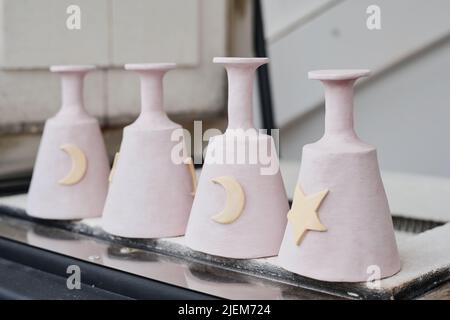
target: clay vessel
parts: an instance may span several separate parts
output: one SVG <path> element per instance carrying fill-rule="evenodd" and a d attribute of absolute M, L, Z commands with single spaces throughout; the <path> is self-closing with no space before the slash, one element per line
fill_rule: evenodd
<path fill-rule="evenodd" d="M 213 255 L 240 259 L 264 257 L 277 255 L 286 223 L 286 214 L 289 209 L 287 198 L 280 173 L 276 148 L 272 137 L 256 131 L 252 118 L 252 96 L 254 75 L 257 68 L 268 62 L 268 58 L 215 58 L 213 62 L 225 65 L 228 76 L 228 127 L 225 133 L 210 139 L 186 234 L 186 244 L 192 249 Z"/>
<path fill-rule="evenodd" d="M 370 75 L 368 70 L 325 70 L 309 72 L 309 78 L 322 81 L 325 87 L 326 109 L 324 136 L 316 143 L 304 146 L 300 172 L 297 186 L 307 197 L 318 193 L 328 191 L 317 211 L 317 216 L 325 230 L 307 230 L 299 244 L 293 221 L 289 220 L 278 258 L 280 265 L 286 269 L 304 276 L 321 280 L 340 282 L 361 282 L 390 276 L 400 271 L 400 263 L 390 210 L 381 178 L 375 148 L 361 141 L 355 133 L 353 123 L 353 87 L 356 79 Z M 299 205 L 300 197 L 294 197 L 293 209 Z"/>
<path fill-rule="evenodd" d="M 163 109 L 163 78 L 167 71 L 175 68 L 175 64 L 169 63 L 157 63 L 155 64 L 126 64 L 125 69 L 137 72 L 140 77 L 141 95 L 141 113 L 135 122 L 125 128 L 119 154 L 116 159 L 111 177 L 111 181 L 102 219 L 102 227 L 108 232 L 115 235 L 132 238 L 154 238 L 180 236 L 184 234 L 193 199 L 194 186 L 192 172 L 192 163 L 188 162 L 189 158 L 183 158 L 182 152 L 175 152 L 181 146 L 184 150 L 184 140 L 179 138 L 183 128 L 169 119 Z"/>
<path fill-rule="evenodd" d="M 97 120 L 86 112 L 83 103 L 83 78 L 87 72 L 95 68 L 91 66 L 53 66 L 50 70 L 59 74 L 62 79 L 62 106 L 59 112 L 53 117 L 47 120 L 45 126 L 38 153 L 28 194 L 27 212 L 30 216 L 46 219 L 68 220 L 97 217 L 101 215 L 107 191 L 109 168 L 109 163 L 101 131 Z"/>

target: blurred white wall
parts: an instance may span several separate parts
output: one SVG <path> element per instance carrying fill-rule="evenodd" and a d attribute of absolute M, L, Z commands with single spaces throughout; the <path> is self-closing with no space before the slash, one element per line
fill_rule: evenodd
<path fill-rule="evenodd" d="M 175 62 L 179 64 L 179 69 L 169 73 L 166 79 L 165 93 L 167 110 L 172 114 L 188 115 L 199 114 L 213 114 L 222 111 L 224 107 L 225 79 L 223 69 L 212 64 L 212 57 L 226 55 L 227 47 L 228 4 L 226 0 L 125 0 L 0 0 L 0 127 L 0 131 L 20 130 L 29 123 L 40 123 L 55 113 L 60 105 L 59 81 L 58 76 L 48 73 L 48 66 L 56 64 L 94 64 L 102 68 L 86 77 L 86 107 L 93 114 L 97 116 L 105 123 L 123 123 L 135 117 L 139 110 L 140 104 L 138 78 L 135 73 L 123 71 L 123 64 L 145 62 Z M 81 29 L 70 30 L 65 26 L 69 15 L 66 11 L 71 4 L 79 6 L 81 14 Z"/>
<path fill-rule="evenodd" d="M 123 70 L 123 63 L 176 62 L 180 67 L 166 75 L 165 82 L 165 106 L 169 114 L 188 123 L 195 119 L 214 119 L 222 117 L 226 102 L 226 80 L 224 68 L 211 63 L 214 56 L 224 56 L 229 54 L 229 14 L 231 2 L 224 0 L 0 0 L 0 176 L 30 171 L 33 166 L 44 121 L 56 113 L 61 105 L 59 76 L 48 72 L 49 65 L 64 64 L 93 64 L 99 66 L 98 70 L 89 74 L 85 81 L 85 105 L 88 111 L 97 117 L 105 128 L 105 139 L 111 156 L 115 154 L 121 141 L 121 128 L 136 118 L 140 108 L 139 78 L 135 73 Z M 68 29 L 66 23 L 73 12 L 66 12 L 72 4 L 80 8 L 80 29 Z M 242 10 L 241 15 L 248 16 L 250 10 Z M 243 17 L 237 16 L 234 20 L 239 23 Z"/>
<path fill-rule="evenodd" d="M 307 72 L 314 69 L 345 68 L 371 68 L 375 75 L 360 84 L 357 88 L 355 105 L 356 129 L 362 139 L 378 147 L 380 163 L 383 170 L 446 176 L 450 176 L 450 149 L 448 145 L 450 110 L 450 35 L 450 1 L 444 0 L 287 0 L 263 0 L 268 48 L 271 59 L 271 71 L 276 120 L 281 129 L 281 153 L 283 158 L 300 161 L 302 145 L 315 141 L 322 136 L 324 112 L 323 103 L 323 89 L 319 82 L 307 80 Z M 381 30 L 367 30 L 367 6 L 377 4 L 381 10 Z"/>

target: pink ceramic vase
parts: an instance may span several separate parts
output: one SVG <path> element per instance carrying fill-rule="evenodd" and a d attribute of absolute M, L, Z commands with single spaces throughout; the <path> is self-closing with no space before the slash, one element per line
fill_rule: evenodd
<path fill-rule="evenodd" d="M 228 128 L 225 134 L 213 137 L 209 143 L 186 234 L 186 244 L 192 249 L 214 255 L 233 258 L 256 258 L 276 255 L 279 249 L 286 223 L 286 214 L 289 209 L 287 198 L 280 173 L 276 149 L 272 137 L 264 134 L 256 133 L 252 119 L 252 96 L 254 73 L 258 67 L 268 62 L 268 58 L 215 58 L 213 62 L 224 64 L 227 70 L 229 95 L 228 104 Z M 260 151 L 265 148 L 269 157 L 263 161 L 256 150 Z M 272 164 L 271 170 L 264 170 L 269 168 L 268 162 Z M 250 157 L 257 157 L 256 161 L 251 161 Z"/>
<path fill-rule="evenodd" d="M 83 105 L 83 79 L 86 73 L 95 68 L 90 66 L 53 66 L 50 71 L 61 74 L 62 81 L 62 108 L 54 117 L 47 120 L 45 126 L 34 169 L 28 196 L 27 212 L 31 216 L 48 219 L 78 219 L 96 217 L 101 215 L 107 191 L 109 164 L 101 131 L 97 120 L 86 112 Z"/>
<path fill-rule="evenodd" d="M 141 87 L 141 113 L 135 122 L 124 129 L 123 138 L 119 155 L 112 173 L 110 186 L 104 210 L 102 225 L 107 232 L 118 236 L 134 238 L 153 238 L 179 236 L 184 234 L 193 199 L 193 179 L 192 172 L 184 160 L 176 161 L 173 157 L 173 152 L 182 143 L 184 149 L 184 140 L 173 139 L 174 133 L 182 133 L 181 126 L 171 121 L 163 110 L 163 78 L 166 72 L 174 68 L 176 64 L 166 63 L 159 64 L 127 64 L 125 69 L 135 71 L 140 75 Z"/>
<path fill-rule="evenodd" d="M 326 100 L 325 134 L 318 142 L 304 146 L 300 173 L 296 192 L 302 191 L 306 199 L 296 194 L 290 214 L 303 212 L 300 221 L 289 220 L 279 255 L 279 263 L 286 269 L 307 277 L 328 281 L 351 282 L 364 282 L 374 277 L 384 278 L 399 272 L 400 264 L 390 210 L 381 178 L 375 148 L 360 141 L 353 128 L 353 84 L 359 78 L 369 75 L 369 70 L 326 70 L 309 72 L 309 78 L 320 80 L 324 83 Z M 306 224 L 310 228 L 301 236 L 301 226 Z M 314 203 L 318 194 L 323 201 Z M 312 217 L 314 210 L 317 217 Z"/>

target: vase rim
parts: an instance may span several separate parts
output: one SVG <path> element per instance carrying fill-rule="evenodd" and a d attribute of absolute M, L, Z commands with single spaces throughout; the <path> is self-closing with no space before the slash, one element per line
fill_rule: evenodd
<path fill-rule="evenodd" d="M 97 69 L 96 68 L 96 66 L 92 65 L 54 65 L 50 67 L 50 71 L 58 73 L 59 72 L 85 72 L 93 70 Z"/>
<path fill-rule="evenodd" d="M 269 58 L 265 57 L 214 57 L 213 61 L 214 63 L 233 64 L 265 64 L 269 62 Z"/>
<path fill-rule="evenodd" d="M 174 69 L 177 66 L 176 63 L 129 63 L 124 66 L 125 70 L 136 71 L 157 70 L 161 70 L 161 71 Z"/>
<path fill-rule="evenodd" d="M 327 70 L 322 70 L 310 71 L 308 74 L 309 79 L 318 80 L 352 80 L 360 78 L 369 76 L 371 72 L 369 69 L 329 69 Z"/>

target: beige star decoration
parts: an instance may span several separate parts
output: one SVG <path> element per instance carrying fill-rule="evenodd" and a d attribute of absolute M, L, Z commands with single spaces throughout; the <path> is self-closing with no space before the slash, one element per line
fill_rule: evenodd
<path fill-rule="evenodd" d="M 294 237 L 297 245 L 300 245 L 306 232 L 309 231 L 318 231 L 322 232 L 328 230 L 319 220 L 317 211 L 325 197 L 327 196 L 329 190 L 322 191 L 313 195 L 306 196 L 299 186 L 297 185 L 293 201 L 292 207 L 287 216 L 289 222 L 290 222 L 294 232 Z"/>

